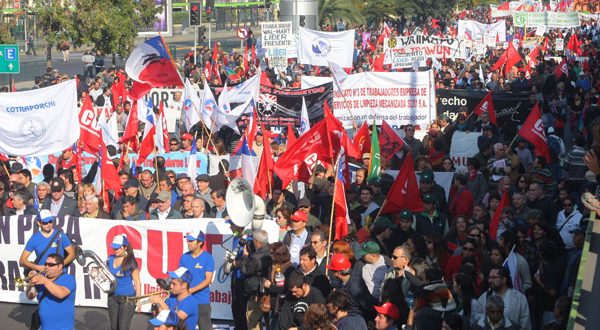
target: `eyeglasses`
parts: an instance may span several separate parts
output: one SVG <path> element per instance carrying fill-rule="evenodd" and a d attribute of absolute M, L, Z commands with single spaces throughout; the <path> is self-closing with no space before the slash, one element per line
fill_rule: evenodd
<path fill-rule="evenodd" d="M 394 260 L 401 258 L 407 258 L 407 257 L 403 255 L 401 256 L 399 256 L 393 255 L 392 258 Z"/>
<path fill-rule="evenodd" d="M 45 265 L 47 267 L 54 267 L 58 265 L 60 265 L 60 263 L 52 263 L 46 262 Z"/>

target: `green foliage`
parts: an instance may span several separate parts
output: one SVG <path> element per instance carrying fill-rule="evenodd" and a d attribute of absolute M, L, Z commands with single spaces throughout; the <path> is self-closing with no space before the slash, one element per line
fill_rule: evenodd
<path fill-rule="evenodd" d="M 365 3 L 360 0 L 319 0 L 318 9 L 319 7 L 319 24 L 327 23 L 334 24 L 341 18 L 347 23 L 347 27 L 352 27 L 366 23 L 365 19 L 362 13 Z"/>
<path fill-rule="evenodd" d="M 429 16 L 436 17 L 446 16 L 450 15 L 454 5 L 455 1 L 422 0 L 418 1 L 405 1 L 397 3 L 397 11 L 399 15 L 403 14 L 407 16 L 412 15 L 417 15 L 425 17 Z"/>
<path fill-rule="evenodd" d="M 372 0 L 367 3 L 364 13 L 368 23 L 371 23 L 382 19 L 394 17 L 397 13 L 398 2 L 393 0 Z"/>
<path fill-rule="evenodd" d="M 35 10 L 37 14 L 38 23 L 41 27 L 46 41 L 49 45 L 57 45 L 64 40 L 72 40 L 77 34 L 74 24 L 74 14 L 68 7 L 64 6 L 58 1 L 49 1 L 35 0 Z"/>

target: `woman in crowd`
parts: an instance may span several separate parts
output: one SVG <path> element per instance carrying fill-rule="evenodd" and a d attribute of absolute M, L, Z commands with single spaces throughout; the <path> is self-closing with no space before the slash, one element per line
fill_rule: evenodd
<path fill-rule="evenodd" d="M 462 215 L 458 215 L 452 220 L 449 231 L 445 238 L 445 239 L 450 250 L 454 251 L 457 247 L 461 246 L 466 238 L 467 231 L 468 225 L 467 218 Z"/>
<path fill-rule="evenodd" d="M 290 230 L 291 216 L 291 210 L 286 207 L 282 207 L 276 211 L 276 221 L 279 227 L 279 241 L 282 241 L 284 236 L 285 236 L 286 232 Z"/>
<path fill-rule="evenodd" d="M 122 234 L 114 237 L 112 244 L 114 254 L 110 255 L 106 262 L 109 270 L 116 279 L 116 290 L 108 296 L 108 309 L 110 324 L 112 330 L 124 330 L 129 329 L 134 312 L 136 308 L 135 304 L 127 300 L 128 297 L 140 296 L 141 290 L 141 286 L 139 268 L 133 252 L 133 249 L 126 235 Z"/>

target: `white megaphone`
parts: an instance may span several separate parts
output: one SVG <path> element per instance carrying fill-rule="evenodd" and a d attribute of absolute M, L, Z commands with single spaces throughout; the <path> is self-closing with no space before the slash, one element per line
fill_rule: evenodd
<path fill-rule="evenodd" d="M 227 211 L 233 224 L 244 229 L 252 221 L 252 230 L 260 230 L 262 227 L 263 221 L 265 217 L 265 204 L 263 199 L 253 193 L 253 189 L 248 182 L 240 178 L 235 178 L 230 183 L 226 192 L 226 199 Z"/>

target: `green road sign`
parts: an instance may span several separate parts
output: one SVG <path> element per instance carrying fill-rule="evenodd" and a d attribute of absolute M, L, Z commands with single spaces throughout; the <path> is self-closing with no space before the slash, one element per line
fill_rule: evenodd
<path fill-rule="evenodd" d="M 20 68 L 19 49 L 18 45 L 13 45 L 5 44 L 0 46 L 0 74 L 5 73 L 12 74 L 16 74 L 20 73 Z"/>

